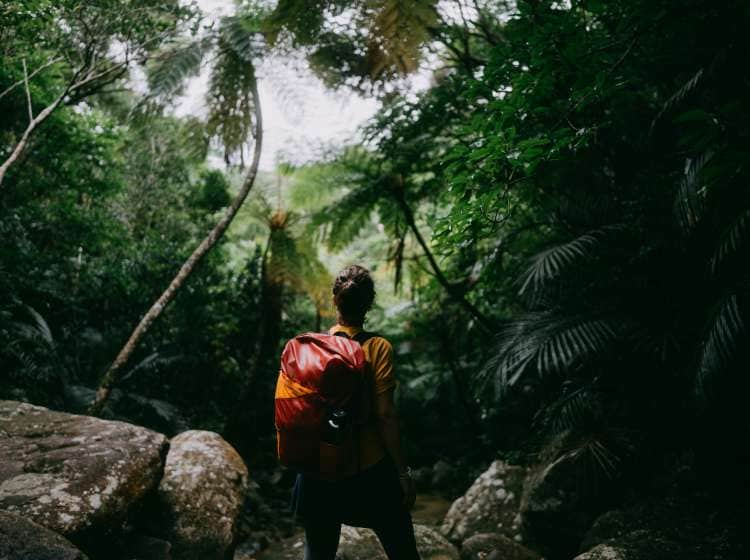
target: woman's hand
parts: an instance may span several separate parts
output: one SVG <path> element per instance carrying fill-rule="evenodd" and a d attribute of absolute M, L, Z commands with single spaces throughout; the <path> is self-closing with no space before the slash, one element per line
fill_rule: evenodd
<path fill-rule="evenodd" d="M 399 479 L 403 494 L 403 503 L 407 510 L 411 510 L 414 505 L 416 498 L 416 490 L 414 482 L 410 475 L 403 475 L 398 477 Z"/>

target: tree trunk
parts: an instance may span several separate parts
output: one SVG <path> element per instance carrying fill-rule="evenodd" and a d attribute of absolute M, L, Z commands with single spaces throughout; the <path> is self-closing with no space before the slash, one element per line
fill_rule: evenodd
<path fill-rule="evenodd" d="M 228 228 L 252 188 L 257 174 L 262 144 L 262 117 L 257 82 L 252 84 L 252 94 L 256 121 L 253 160 L 239 192 L 225 212 L 223 216 L 182 266 L 166 289 L 143 317 L 103 377 L 95 399 L 89 410 L 89 414 L 96 415 L 100 413 L 114 385 L 118 382 L 122 370 L 140 341 L 151 325 L 161 314 L 164 309 L 174 298 L 179 290 L 205 255 L 213 248 Z"/>
<path fill-rule="evenodd" d="M 254 355 L 248 366 L 248 375 L 238 399 L 226 419 L 222 433 L 227 440 L 244 458 L 249 459 L 253 450 L 257 448 L 258 438 L 264 435 L 267 419 L 273 417 L 273 400 L 267 397 L 273 394 L 278 370 L 278 357 L 276 353 L 280 342 L 283 305 L 284 284 L 278 279 L 270 277 L 268 273 L 268 260 L 275 230 L 271 229 L 261 264 L 261 315 Z M 259 420 L 263 423 L 260 427 Z"/>
<path fill-rule="evenodd" d="M 22 136 L 10 155 L 0 167 L 0 185 L 1 187 L 7 171 L 12 164 L 19 158 L 28 143 L 30 137 L 34 130 L 48 118 L 61 103 L 68 91 L 67 90 L 59 96 L 48 106 L 35 117 L 31 118 L 29 123 Z"/>
<path fill-rule="evenodd" d="M 88 91 L 81 99 L 95 93 L 106 84 L 119 78 L 127 68 L 129 60 L 116 64 L 109 68 L 97 73 L 94 68 L 82 67 L 75 72 L 69 84 L 58 97 L 34 118 L 28 80 L 44 68 L 61 59 L 56 59 L 29 75 L 26 71 L 26 67 L 24 62 L 24 79 L 22 83 L 25 85 L 29 116 L 29 123 L 21 138 L 7 159 L 0 167 L 0 188 L 10 166 L 18 160 L 26 147 L 33 132 L 59 107 L 66 97 L 71 95 L 78 90 L 108 75 L 107 80 L 99 83 L 97 87 Z M 17 83 L 1 93 L 0 98 L 16 87 Z M 81 75 L 85 76 L 79 79 Z"/>
<path fill-rule="evenodd" d="M 395 198 L 404 215 L 406 221 L 422 249 L 438 282 L 444 287 L 448 294 L 453 300 L 464 308 L 479 324 L 482 328 L 488 332 L 493 332 L 495 327 L 492 321 L 479 311 L 477 307 L 466 299 L 464 295 L 457 290 L 448 280 L 444 275 L 416 224 L 413 212 L 411 208 L 406 201 L 403 192 L 403 185 L 399 183 L 399 186 L 393 189 Z"/>

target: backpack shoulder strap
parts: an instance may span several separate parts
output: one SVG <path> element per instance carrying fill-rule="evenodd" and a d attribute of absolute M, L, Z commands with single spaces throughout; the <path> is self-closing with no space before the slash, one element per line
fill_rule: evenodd
<path fill-rule="evenodd" d="M 355 335 L 351 338 L 357 342 L 362 346 L 366 342 L 372 338 L 380 336 L 374 332 L 361 331 Z"/>

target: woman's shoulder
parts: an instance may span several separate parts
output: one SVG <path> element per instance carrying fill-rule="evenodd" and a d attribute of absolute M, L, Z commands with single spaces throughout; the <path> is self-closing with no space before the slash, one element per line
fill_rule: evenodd
<path fill-rule="evenodd" d="M 374 344 L 391 346 L 390 341 L 383 335 L 381 333 L 369 331 L 362 331 L 356 336 L 359 338 L 364 339 L 364 342 L 370 342 Z"/>

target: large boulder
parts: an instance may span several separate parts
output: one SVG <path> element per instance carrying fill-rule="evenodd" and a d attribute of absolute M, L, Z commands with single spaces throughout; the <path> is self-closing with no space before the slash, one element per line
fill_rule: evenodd
<path fill-rule="evenodd" d="M 164 537 L 172 543 L 172 556 L 181 560 L 199 559 L 203 560 L 224 559 L 231 551 L 237 536 L 237 521 L 245 499 L 248 486 L 248 471 L 243 461 L 234 448 L 214 432 L 191 430 L 180 434 L 172 439 L 164 470 L 164 475 L 158 487 L 158 498 L 163 525 Z"/>
<path fill-rule="evenodd" d="M 129 511 L 148 492 L 158 485 L 168 440 L 162 435 L 147 429 L 120 422 L 63 413 L 16 401 L 0 401 L 0 510 L 17 513 L 37 523 L 76 540 L 84 535 L 103 534 L 111 530 L 117 530 Z"/>
<path fill-rule="evenodd" d="M 599 516 L 587 532 L 580 545 L 581 558 L 585 560 L 597 560 L 608 555 L 625 560 L 638 560 L 650 558 L 669 560 L 701 560 L 707 558 L 726 560 L 748 556 L 744 543 L 746 539 L 746 523 L 741 511 L 717 510 L 714 503 L 702 496 L 681 495 L 677 497 L 663 495 L 630 504 L 620 509 L 611 510 Z"/>
<path fill-rule="evenodd" d="M 15 514 L 0 511 L 0 559 L 5 560 L 86 560 L 86 556 L 66 539 L 59 534 Z"/>
<path fill-rule="evenodd" d="M 488 560 L 493 555 L 498 558 L 504 560 L 541 560 L 540 556 L 519 543 L 503 535 L 495 533 L 480 533 L 470 537 L 463 542 L 461 548 L 461 560 Z"/>
<path fill-rule="evenodd" d="M 600 544 L 582 554 L 576 556 L 574 560 L 650 560 L 654 559 L 665 560 L 690 560 L 707 557 L 694 555 L 690 548 L 669 540 L 658 534 L 647 531 L 635 531 L 627 535 L 604 544 Z"/>
<path fill-rule="evenodd" d="M 458 543 L 475 534 L 482 533 L 497 533 L 513 539 L 520 539 L 520 522 L 519 507 L 526 470 L 522 467 L 509 464 L 498 459 L 483 473 L 476 480 L 465 494 L 453 503 L 444 520 L 440 530 L 449 540 Z"/>
<path fill-rule="evenodd" d="M 551 558 L 569 558 L 577 552 L 584 534 L 599 514 L 612 503 L 617 493 L 618 479 L 592 467 L 591 455 L 586 452 L 577 452 L 582 444 L 563 434 L 544 449 L 541 456 L 548 458 L 531 470 L 525 481 L 521 505 L 523 538 Z"/>

